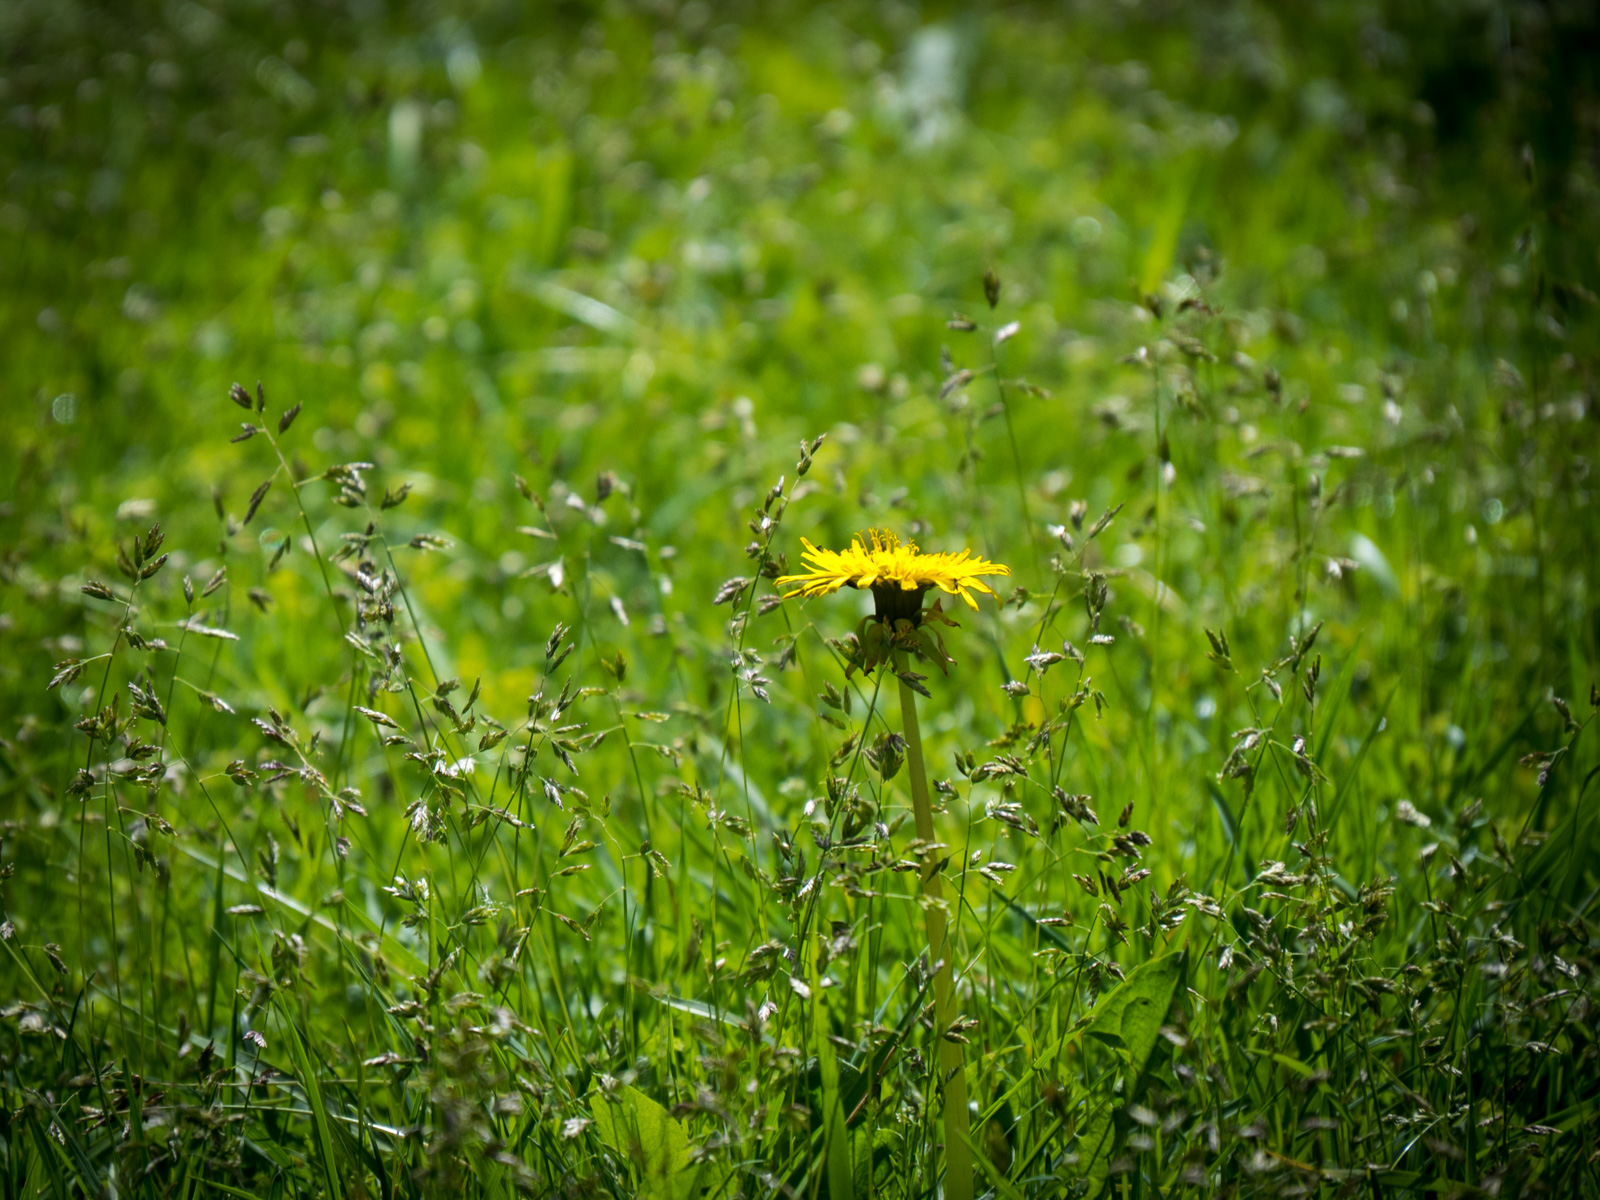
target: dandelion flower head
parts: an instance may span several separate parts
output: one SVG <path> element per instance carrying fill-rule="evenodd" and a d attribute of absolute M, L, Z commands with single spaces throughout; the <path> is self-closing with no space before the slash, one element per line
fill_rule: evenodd
<path fill-rule="evenodd" d="M 972 555 L 969 549 L 954 553 L 923 553 L 913 541 L 901 542 L 893 532 L 874 529 L 853 538 L 850 548 L 839 551 L 820 549 L 802 537 L 803 561 L 811 570 L 777 579 L 778 587 L 791 587 L 784 597 L 812 597 L 830 594 L 846 586 L 874 591 L 880 614 L 904 615 L 899 593 L 913 593 L 914 611 L 920 608 L 921 594 L 933 587 L 961 599 L 974 611 L 979 607 L 972 593 L 997 595 L 982 576 L 1010 576 L 1010 568 Z"/>

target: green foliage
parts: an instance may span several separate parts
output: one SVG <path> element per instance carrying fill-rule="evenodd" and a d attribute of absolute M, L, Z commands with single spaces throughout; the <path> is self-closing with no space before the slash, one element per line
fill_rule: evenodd
<path fill-rule="evenodd" d="M 714 1164 L 692 1161 L 690 1141 L 684 1123 L 675 1119 L 660 1105 L 631 1086 L 621 1086 L 612 1097 L 598 1091 L 589 1102 L 601 1139 L 637 1172 L 639 1195 L 659 1200 L 672 1200 L 699 1195 L 703 1189 L 715 1192 L 725 1172 Z"/>
<path fill-rule="evenodd" d="M 1129 1083 L 1124 1093 L 1132 1101 L 1140 1099 L 1143 1091 L 1135 1085 L 1142 1078 L 1184 974 L 1184 954 L 1166 954 L 1137 966 L 1095 1006 L 1083 1032 L 1084 1036 L 1105 1042 L 1126 1057 L 1122 1065 Z M 1115 1142 L 1111 1109 L 1107 1102 L 1090 1115 L 1079 1138 L 1079 1152 L 1090 1194 L 1097 1194 L 1106 1183 Z"/>
<path fill-rule="evenodd" d="M 1600 1196 L 1597 785 L 1600 194 L 1593 17 L 1552 4 L 1088 5 L 962 9 L 884 5 L 140 4 L 18 0 L 0 10 L 0 343 L 6 354 L 0 493 L 0 1196 L 932 1197 L 946 1187 L 940 1051 L 961 1046 L 979 1191 L 1011 1196 Z M 1010 565 L 998 602 L 955 606 L 916 670 L 897 675 L 865 594 L 783 600 L 774 580 L 870 526 Z M 949 921 L 954 1021 L 937 1016 L 921 875 L 938 870 Z M 896 686 L 920 711 L 935 836 L 916 836 L 910 753 Z"/>

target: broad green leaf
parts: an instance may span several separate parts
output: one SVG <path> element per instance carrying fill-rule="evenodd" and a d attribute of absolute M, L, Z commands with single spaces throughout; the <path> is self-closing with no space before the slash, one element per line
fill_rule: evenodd
<path fill-rule="evenodd" d="M 690 1161 L 691 1148 L 686 1127 L 657 1102 L 631 1086 L 620 1087 L 613 1098 L 598 1094 L 592 1097 L 589 1106 L 601 1139 L 635 1169 L 640 1195 L 648 1200 L 690 1200 L 705 1186 L 715 1187 L 725 1170 L 713 1164 L 695 1164 Z"/>
<path fill-rule="evenodd" d="M 1127 1059 L 1128 1085 L 1123 1100 L 1132 1100 L 1138 1093 L 1138 1081 L 1154 1049 L 1159 1031 L 1185 975 L 1185 956 L 1183 951 L 1159 957 L 1134 969 L 1122 983 L 1099 1001 L 1084 1033 L 1106 1043 L 1118 1038 Z M 1097 1196 L 1105 1185 L 1115 1139 L 1112 1105 L 1104 1104 L 1088 1118 L 1080 1138 L 1079 1153 L 1089 1185 L 1087 1196 Z"/>
<path fill-rule="evenodd" d="M 850 1137 L 854 1155 L 854 1188 L 858 1197 L 872 1194 L 876 1183 L 876 1191 L 881 1195 L 895 1168 L 895 1160 L 901 1148 L 901 1137 L 894 1129 L 879 1128 L 870 1132 L 864 1128 L 858 1128 L 851 1133 Z"/>

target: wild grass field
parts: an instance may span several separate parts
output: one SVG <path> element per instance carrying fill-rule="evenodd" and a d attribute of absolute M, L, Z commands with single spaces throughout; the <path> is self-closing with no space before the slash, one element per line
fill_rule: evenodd
<path fill-rule="evenodd" d="M 1600 1196 L 1597 469 L 1600 348 L 1600 39 L 1591 13 L 1556 3 L 804 4 L 13 0 L 0 27 L 0 1196 L 871 1198 Z M 988 595 L 779 585 L 872 532 L 1009 567 Z"/>

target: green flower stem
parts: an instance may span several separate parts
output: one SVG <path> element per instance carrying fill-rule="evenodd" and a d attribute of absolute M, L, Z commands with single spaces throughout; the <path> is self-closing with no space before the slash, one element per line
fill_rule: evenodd
<path fill-rule="evenodd" d="M 922 875 L 922 888 L 928 901 L 925 911 L 930 960 L 937 967 L 934 979 L 935 1019 L 943 1100 L 946 1162 L 944 1200 L 972 1200 L 974 1193 L 967 1093 L 962 1046 L 944 1036 L 956 1019 L 952 964 L 953 952 L 949 943 L 942 884 L 936 866 L 930 863 Z M 899 686 L 916 833 L 924 843 L 933 843 L 935 836 L 914 693 L 902 677 Z M 904 652 L 895 653 L 898 672 L 907 670 Z"/>

